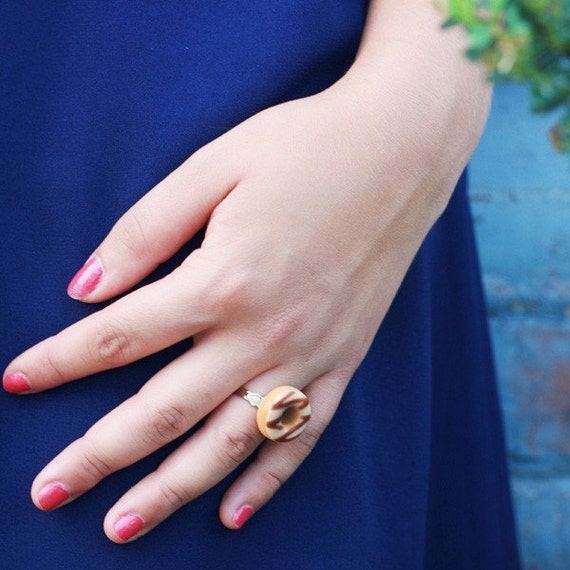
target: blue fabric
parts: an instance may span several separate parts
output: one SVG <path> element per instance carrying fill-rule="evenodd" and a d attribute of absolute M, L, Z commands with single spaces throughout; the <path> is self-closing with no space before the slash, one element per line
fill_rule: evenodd
<path fill-rule="evenodd" d="M 0 394 L 0 553 L 3 567 L 16 568 L 201 568 L 387 568 L 509 569 L 518 567 L 499 410 L 463 177 L 447 210 L 422 247 L 368 355 L 352 381 L 339 410 L 315 451 L 271 502 L 237 532 L 226 530 L 218 520 L 218 505 L 228 480 L 181 510 L 138 542 L 118 546 L 102 535 L 102 520 L 109 507 L 134 483 L 155 467 L 172 446 L 109 478 L 70 505 L 49 514 L 38 511 L 29 500 L 29 487 L 36 473 L 64 447 L 141 386 L 150 375 L 184 348 L 176 347 L 123 369 L 104 373 L 30 398 Z M 14 0 L 0 3 L 0 165 L 0 283 L 0 367 L 29 346 L 96 309 L 67 298 L 66 283 L 122 212 L 195 150 L 254 113 L 273 104 L 320 91 L 347 71 L 357 48 L 368 3 L 362 0 L 257 0 L 132 2 L 37 2 Z"/>

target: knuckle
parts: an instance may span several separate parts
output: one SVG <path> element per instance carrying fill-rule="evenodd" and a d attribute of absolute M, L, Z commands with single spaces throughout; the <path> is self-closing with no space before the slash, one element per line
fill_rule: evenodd
<path fill-rule="evenodd" d="M 125 214 L 117 223 L 115 227 L 117 238 L 127 251 L 131 255 L 137 259 L 145 259 L 152 252 L 152 248 L 150 244 L 144 229 L 145 225 L 144 220 L 141 219 L 141 214 L 134 209 L 132 209 Z M 141 206 L 139 203 L 139 210 Z"/>
<path fill-rule="evenodd" d="M 58 382 L 61 383 L 65 382 L 66 377 L 61 367 L 58 363 L 58 358 L 56 352 L 56 347 L 59 346 L 58 340 L 57 336 L 55 337 L 51 337 L 50 341 L 47 346 L 47 349 L 45 355 L 46 363 L 48 370 L 50 370 L 57 379 Z"/>
<path fill-rule="evenodd" d="M 218 455 L 224 466 L 233 469 L 239 465 L 258 447 L 259 443 L 257 436 L 254 432 L 238 429 L 230 432 L 224 430 L 217 433 L 217 439 L 215 448 L 217 451 Z"/>
<path fill-rule="evenodd" d="M 131 356 L 133 353 L 135 341 L 132 333 L 127 334 L 119 327 L 110 323 L 106 323 L 95 335 L 93 346 L 93 355 L 96 360 L 103 363 L 104 365 L 113 367 L 123 365 L 131 361 Z"/>
<path fill-rule="evenodd" d="M 245 271 L 234 270 L 228 271 L 224 271 L 224 275 L 212 277 L 211 282 L 206 289 L 203 300 L 204 303 L 211 313 L 219 316 L 220 318 L 226 315 L 240 313 L 249 306 L 249 301 L 253 294 L 255 287 L 253 279 L 247 275 Z"/>
<path fill-rule="evenodd" d="M 299 456 L 303 459 L 309 455 L 315 447 L 323 432 L 323 430 L 313 425 L 312 426 L 310 421 L 306 426 L 306 428 L 300 436 L 295 441 L 299 450 Z"/>
<path fill-rule="evenodd" d="M 307 427 L 303 434 L 293 442 L 287 444 L 292 453 L 274 465 L 269 465 L 260 472 L 260 486 L 265 492 L 268 498 L 274 495 L 284 484 L 290 476 L 314 448 L 322 433 L 319 429 Z"/>
<path fill-rule="evenodd" d="M 143 429 L 143 437 L 149 442 L 154 445 L 163 445 L 171 441 L 186 431 L 187 425 L 186 415 L 183 409 L 175 405 L 168 405 L 162 404 L 159 406 L 147 406 L 146 411 L 147 416 Z"/>
<path fill-rule="evenodd" d="M 287 476 L 276 471 L 272 470 L 266 470 L 261 474 L 261 478 L 260 487 L 269 492 L 269 496 L 273 496 L 283 485 L 287 479 Z"/>
<path fill-rule="evenodd" d="M 107 477 L 109 475 L 114 472 L 114 469 L 112 463 L 102 452 L 97 450 L 91 446 L 81 456 L 79 460 L 79 471 L 85 475 L 91 485 L 96 483 Z"/>
<path fill-rule="evenodd" d="M 188 503 L 191 499 L 190 493 L 186 490 L 184 486 L 171 480 L 162 479 L 160 480 L 158 490 L 163 503 L 166 504 L 170 511 L 174 511 Z"/>

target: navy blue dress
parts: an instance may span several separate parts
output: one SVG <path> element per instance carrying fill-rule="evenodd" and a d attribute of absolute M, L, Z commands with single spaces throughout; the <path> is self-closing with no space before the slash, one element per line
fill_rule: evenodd
<path fill-rule="evenodd" d="M 138 363 L 26 398 L 0 393 L 0 561 L 5 568 L 245 568 L 509 569 L 518 567 L 501 424 L 465 186 L 463 177 L 445 214 L 429 234 L 367 356 L 352 381 L 339 410 L 314 452 L 272 501 L 238 531 L 226 530 L 218 520 L 218 505 L 228 480 L 181 510 L 142 539 L 127 545 L 112 544 L 101 532 L 105 512 L 132 485 L 158 465 L 172 446 L 110 477 L 71 504 L 48 514 L 34 508 L 28 489 L 36 473 L 65 446 L 131 394 L 181 350 L 178 346 Z M 271 105 L 321 91 L 348 70 L 357 48 L 367 9 L 365 0 L 175 0 L 134 2 L 6 0 L 0 4 L 0 326 L 0 367 L 27 347 L 97 309 L 69 299 L 65 290 L 70 277 L 128 207 L 197 149 L 251 115 Z"/>

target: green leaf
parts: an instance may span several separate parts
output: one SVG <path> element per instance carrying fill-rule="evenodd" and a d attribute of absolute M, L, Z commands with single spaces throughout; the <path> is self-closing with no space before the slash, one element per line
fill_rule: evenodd
<path fill-rule="evenodd" d="M 475 8 L 475 4 L 473 0 L 449 0 L 447 6 L 447 15 L 455 20 L 466 24 L 476 22 Z"/>
<path fill-rule="evenodd" d="M 493 31 L 488 25 L 481 23 L 470 28 L 469 33 L 470 49 L 479 50 L 488 47 L 492 44 L 494 40 L 494 36 Z"/>
<path fill-rule="evenodd" d="M 493 15 L 501 14 L 505 9 L 508 3 L 508 0 L 489 0 L 488 2 L 489 6 L 488 6 L 491 13 Z"/>
<path fill-rule="evenodd" d="M 446 26 L 460 25 L 465 29 L 468 39 L 467 57 L 480 62 L 488 68 L 491 81 L 521 81 L 529 84 L 532 92 L 531 107 L 535 112 L 550 111 L 561 107 L 565 109 L 562 120 L 551 130 L 552 139 L 557 148 L 570 153 L 570 0 L 437 0 L 447 17 Z"/>

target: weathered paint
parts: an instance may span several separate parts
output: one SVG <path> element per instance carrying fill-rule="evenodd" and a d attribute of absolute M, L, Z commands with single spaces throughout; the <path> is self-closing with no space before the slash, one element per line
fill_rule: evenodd
<path fill-rule="evenodd" d="M 547 133 L 554 117 L 533 115 L 530 110 L 527 87 L 516 85 L 502 85 L 496 88 L 492 112 L 485 132 L 471 163 L 471 196 L 489 310 L 490 323 L 504 414 L 513 490 L 523 564 L 527 570 L 570 569 L 570 156 L 557 154 L 550 145 Z"/>

